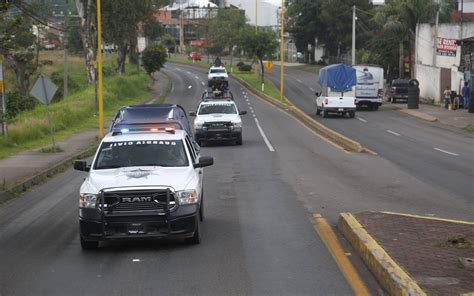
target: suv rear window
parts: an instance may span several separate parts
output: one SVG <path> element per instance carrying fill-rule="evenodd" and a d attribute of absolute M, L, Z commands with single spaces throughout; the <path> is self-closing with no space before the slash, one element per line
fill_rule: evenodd
<path fill-rule="evenodd" d="M 214 74 L 215 73 L 226 73 L 226 70 L 224 69 L 212 69 L 211 68 L 210 73 Z"/>
<path fill-rule="evenodd" d="M 184 167 L 189 165 L 188 158 L 182 140 L 146 140 L 142 141 L 105 142 L 101 146 L 94 165 L 94 169 L 109 169 L 125 167 L 142 166 Z"/>
<path fill-rule="evenodd" d="M 392 86 L 408 86 L 409 80 L 395 80 L 392 82 Z"/>

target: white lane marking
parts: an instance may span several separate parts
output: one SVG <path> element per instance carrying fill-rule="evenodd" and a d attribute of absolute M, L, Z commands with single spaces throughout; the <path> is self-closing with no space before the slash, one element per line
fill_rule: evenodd
<path fill-rule="evenodd" d="M 299 79 L 296 79 L 296 82 L 297 80 L 300 84 L 301 83 L 303 82 Z"/>
<path fill-rule="evenodd" d="M 246 101 L 249 102 L 249 99 L 247 97 Z"/>
<path fill-rule="evenodd" d="M 368 121 L 360 117 L 357 117 L 357 119 L 365 123 Z"/>
<path fill-rule="evenodd" d="M 251 105 L 250 102 L 247 102 L 249 106 Z"/>
<path fill-rule="evenodd" d="M 252 114 L 254 118 L 256 118 L 256 114 Z"/>
<path fill-rule="evenodd" d="M 186 73 L 191 75 L 191 72 L 187 71 L 186 72 Z"/>
<path fill-rule="evenodd" d="M 199 79 L 199 78 L 196 74 L 195 77 L 194 75 L 195 79 Z"/>
<path fill-rule="evenodd" d="M 393 135 L 398 136 L 402 136 L 400 134 L 390 130 L 387 130 L 385 131 Z"/>
<path fill-rule="evenodd" d="M 314 89 L 310 87 L 309 89 L 313 92 L 316 91 Z"/>
<path fill-rule="evenodd" d="M 460 155 L 452 152 L 451 152 L 438 148 L 434 148 L 434 150 L 444 153 L 454 156 L 458 156 Z"/>
<path fill-rule="evenodd" d="M 131 261 L 136 262 L 140 262 L 140 259 L 134 259 Z"/>
<path fill-rule="evenodd" d="M 204 87 L 205 85 L 205 83 L 201 81 L 201 83 Z"/>
<path fill-rule="evenodd" d="M 252 108 L 251 112 L 253 115 L 255 113 L 253 109 Z"/>
<path fill-rule="evenodd" d="M 189 84 L 188 89 L 191 89 L 192 87 L 192 85 L 190 85 Z"/>
<path fill-rule="evenodd" d="M 183 69 L 176 67 L 176 71 L 177 70 L 181 71 Z"/>
<path fill-rule="evenodd" d="M 266 145 L 270 152 L 274 152 L 275 150 L 274 148 L 268 139 L 260 125 L 260 124 L 257 118 L 254 118 L 255 121 L 258 129 Z"/>

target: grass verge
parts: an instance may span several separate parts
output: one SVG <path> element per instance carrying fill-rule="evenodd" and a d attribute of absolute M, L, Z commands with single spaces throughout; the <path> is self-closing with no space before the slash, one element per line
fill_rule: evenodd
<path fill-rule="evenodd" d="M 471 124 L 465 127 L 464 126 L 464 130 L 470 133 L 474 133 L 474 125 Z"/>
<path fill-rule="evenodd" d="M 95 87 L 92 85 L 88 85 L 81 88 L 81 90 L 69 96 L 60 102 L 52 104 L 49 107 L 57 140 L 60 141 L 66 139 L 75 134 L 98 126 L 98 122 L 97 110 L 95 100 Z M 35 149 L 50 144 L 50 136 L 46 108 L 39 103 L 34 110 L 21 113 L 14 121 L 9 124 L 9 134 L 7 138 L 0 139 L 0 160 L 18 152 L 30 149 Z M 138 71 L 129 66 L 125 75 L 121 76 L 110 76 L 104 78 L 104 112 L 106 120 L 109 120 L 115 113 L 117 109 L 125 105 L 131 104 L 142 103 L 149 95 L 148 89 L 149 77 L 142 71 Z"/>

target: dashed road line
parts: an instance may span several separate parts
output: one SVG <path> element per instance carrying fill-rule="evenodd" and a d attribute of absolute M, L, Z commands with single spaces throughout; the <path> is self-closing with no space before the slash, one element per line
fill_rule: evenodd
<path fill-rule="evenodd" d="M 360 117 L 357 117 L 357 119 L 365 123 L 368 121 Z"/>
<path fill-rule="evenodd" d="M 315 92 L 315 91 L 312 87 L 308 88 L 313 92 Z"/>
<path fill-rule="evenodd" d="M 460 155 L 449 151 L 448 151 L 438 148 L 433 148 L 434 150 L 450 155 L 454 156 L 458 156 Z"/>
<path fill-rule="evenodd" d="M 205 83 L 201 81 L 201 83 L 204 87 L 205 85 Z"/>
<path fill-rule="evenodd" d="M 386 130 L 386 132 L 396 136 L 402 136 L 400 134 L 390 130 Z"/>
<path fill-rule="evenodd" d="M 297 80 L 300 84 L 301 83 L 303 82 L 299 79 L 296 79 L 296 82 Z"/>
<path fill-rule="evenodd" d="M 274 152 L 275 150 L 274 148 L 268 139 L 263 130 L 257 118 L 255 116 L 254 119 L 256 123 L 258 129 L 266 145 L 270 152 Z"/>
<path fill-rule="evenodd" d="M 192 85 L 190 85 L 189 84 L 188 89 L 191 89 L 192 87 Z"/>

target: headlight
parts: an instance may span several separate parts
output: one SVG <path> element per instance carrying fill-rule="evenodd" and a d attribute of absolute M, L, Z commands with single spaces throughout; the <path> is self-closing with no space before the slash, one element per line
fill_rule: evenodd
<path fill-rule="evenodd" d="M 233 127 L 237 128 L 241 128 L 242 126 L 242 122 L 233 122 Z"/>
<path fill-rule="evenodd" d="M 203 125 L 203 122 L 195 122 L 194 124 L 194 128 L 197 129 L 201 129 Z"/>
<path fill-rule="evenodd" d="M 79 207 L 82 208 L 96 208 L 97 196 L 96 194 L 82 193 L 80 196 Z"/>
<path fill-rule="evenodd" d="M 177 192 L 180 206 L 181 205 L 196 204 L 198 201 L 198 196 L 196 190 L 186 190 L 182 191 L 179 191 Z"/>

